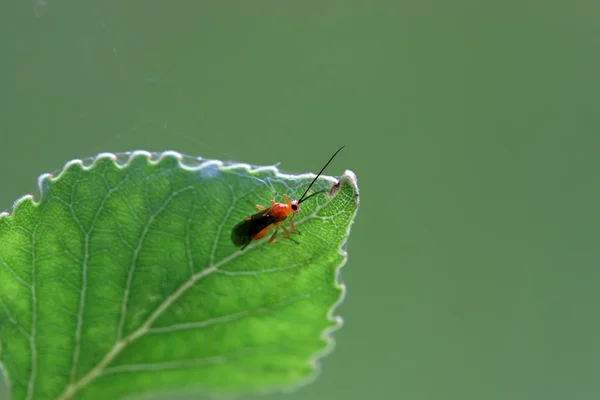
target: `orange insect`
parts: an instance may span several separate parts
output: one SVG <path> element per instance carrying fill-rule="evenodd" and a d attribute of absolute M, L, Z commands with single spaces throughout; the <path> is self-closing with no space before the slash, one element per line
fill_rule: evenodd
<path fill-rule="evenodd" d="M 326 192 L 327 190 L 319 191 L 305 197 L 309 190 L 333 159 L 345 146 L 345 145 L 338 149 L 313 180 L 299 200 L 292 200 L 283 194 L 283 203 L 277 203 L 272 199 L 270 208 L 259 205 L 255 207 L 261 211 L 245 219 L 234 227 L 231 234 L 231 239 L 234 244 L 243 250 L 250 244 L 252 240 L 257 240 L 262 238 L 270 232 L 273 226 L 275 226 L 275 231 L 270 238 L 269 243 L 273 243 L 285 237 L 292 240 L 290 232 L 282 223 L 288 218 L 292 232 L 301 233 L 295 229 L 293 222 L 293 217 L 299 212 L 301 203 L 318 194 Z M 275 239 L 280 227 L 283 229 L 285 235 L 276 241 Z"/>

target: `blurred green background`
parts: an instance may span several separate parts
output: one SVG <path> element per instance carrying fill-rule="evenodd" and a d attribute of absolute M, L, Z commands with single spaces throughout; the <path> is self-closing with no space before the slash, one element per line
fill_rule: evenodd
<path fill-rule="evenodd" d="M 315 383 L 289 395 L 273 394 L 264 399 L 312 400 L 329 399 L 518 400 L 533 399 L 588 400 L 600 398 L 600 248 L 599 243 L 600 205 L 600 1 L 304 1 L 211 1 L 181 2 L 151 1 L 11 0 L 0 3 L 0 118 L 1 174 L 0 209 L 7 209 L 20 196 L 35 190 L 38 175 L 59 169 L 66 161 L 105 152 L 177 150 L 185 154 L 265 165 L 279 162 L 285 172 L 316 172 L 341 143 L 348 145 L 327 171 L 335 176 L 350 168 L 357 174 L 361 191 L 361 207 L 348 244 L 349 261 L 341 274 L 349 292 L 337 313 L 345 319 L 334 353 L 323 360 L 323 372 Z"/>

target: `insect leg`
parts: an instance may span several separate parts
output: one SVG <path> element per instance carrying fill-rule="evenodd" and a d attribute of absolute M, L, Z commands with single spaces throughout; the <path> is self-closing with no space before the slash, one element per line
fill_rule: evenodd
<path fill-rule="evenodd" d="M 289 219 L 289 221 L 292 232 L 299 234 L 301 234 L 301 232 L 295 228 L 295 226 L 293 222 L 293 217 L 296 215 L 292 214 Z"/>
<path fill-rule="evenodd" d="M 248 203 L 254 207 L 255 207 L 260 210 L 264 210 L 267 208 L 261 205 L 258 205 L 249 200 L 247 200 Z"/>
<path fill-rule="evenodd" d="M 291 240 L 297 244 L 299 244 L 299 242 L 298 242 L 292 238 L 290 233 L 284 225 L 282 223 L 282 228 L 285 234 L 286 235 L 281 238 L 286 238 Z"/>
<path fill-rule="evenodd" d="M 269 244 L 271 244 L 275 242 L 275 239 L 279 229 L 280 225 L 278 222 L 276 225 L 275 223 L 276 228 L 275 231 L 271 237 L 269 241 Z"/>

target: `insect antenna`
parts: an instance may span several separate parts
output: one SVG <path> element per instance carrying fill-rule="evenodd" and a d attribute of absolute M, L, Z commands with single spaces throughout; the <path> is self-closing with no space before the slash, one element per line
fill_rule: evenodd
<path fill-rule="evenodd" d="M 306 195 L 309 191 L 312 186 L 323 172 L 333 159 L 345 146 L 346 145 L 343 145 L 337 150 L 321 170 L 313 180 L 306 190 L 302 196 L 298 201 L 299 204 L 308 199 L 316 195 L 327 191 L 328 190 L 323 190 L 312 194 L 305 198 Z"/>
<path fill-rule="evenodd" d="M 320 190 L 320 191 L 313 193 L 310 195 L 306 197 L 301 200 L 298 201 L 298 203 L 300 203 L 307 200 L 316 195 L 327 192 L 329 190 Z"/>

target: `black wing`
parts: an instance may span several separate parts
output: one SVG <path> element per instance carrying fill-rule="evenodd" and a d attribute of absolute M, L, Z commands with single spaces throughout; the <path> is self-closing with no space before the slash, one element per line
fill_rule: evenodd
<path fill-rule="evenodd" d="M 231 239 L 235 246 L 247 246 L 252 240 L 252 236 L 256 234 L 270 225 L 274 222 L 269 213 L 270 209 L 265 209 L 247 218 L 238 224 L 232 229 Z"/>

